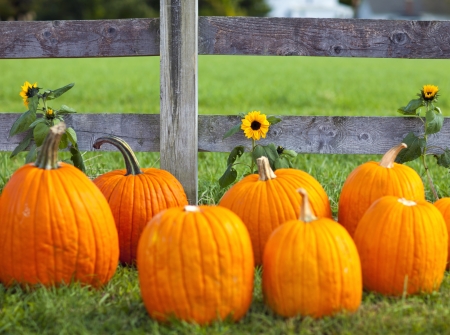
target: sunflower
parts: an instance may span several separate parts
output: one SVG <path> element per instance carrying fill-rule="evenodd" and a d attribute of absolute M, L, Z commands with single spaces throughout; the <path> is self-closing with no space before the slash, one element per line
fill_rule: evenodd
<path fill-rule="evenodd" d="M 251 138 L 258 141 L 261 137 L 265 138 L 269 128 L 270 124 L 267 119 L 265 114 L 261 114 L 260 111 L 253 111 L 248 113 L 242 121 L 241 129 L 243 130 L 246 137 Z"/>
<path fill-rule="evenodd" d="M 39 89 L 38 87 L 37 89 L 37 83 L 34 83 L 32 86 L 27 80 L 22 87 L 21 85 L 22 90 L 20 93 L 20 95 L 23 99 L 24 104 L 27 108 L 28 106 L 28 98 L 30 98 L 34 96 L 38 93 Z"/>
<path fill-rule="evenodd" d="M 432 85 L 424 85 L 421 91 L 422 98 L 427 101 L 430 101 L 435 99 L 436 97 L 437 99 L 437 94 L 439 90 L 438 86 Z"/>

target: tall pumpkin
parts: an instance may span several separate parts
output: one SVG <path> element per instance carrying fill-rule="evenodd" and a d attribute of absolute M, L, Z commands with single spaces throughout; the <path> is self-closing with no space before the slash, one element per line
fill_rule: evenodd
<path fill-rule="evenodd" d="M 447 232 L 450 232 L 450 197 L 444 197 L 435 202 L 434 205 L 441 213 L 443 216 L 447 228 Z M 447 267 L 449 267 L 450 255 L 450 242 L 449 245 L 448 252 Z"/>
<path fill-rule="evenodd" d="M 364 288 L 384 294 L 397 296 L 405 293 L 410 294 L 438 290 L 443 279 L 447 261 L 448 243 L 448 235 L 443 216 L 436 207 L 424 200 L 413 201 L 393 196 L 383 196 L 372 204 L 361 219 L 356 230 L 354 238 L 361 259 Z"/>
<path fill-rule="evenodd" d="M 229 316 L 236 321 L 244 316 L 252 301 L 254 265 L 251 243 L 246 227 L 236 215 L 227 209 L 219 206 L 186 206 L 167 209 L 154 217 L 145 228 L 139 243 L 137 261 L 141 293 L 145 305 L 150 316 L 160 321 L 166 321 L 173 317 L 189 322 L 195 322 L 199 324 L 207 324 L 219 319 L 223 320 Z"/>
<path fill-rule="evenodd" d="M 413 200 L 421 200 L 425 199 L 424 185 L 420 176 L 411 168 L 405 165 L 394 163 L 398 154 L 402 149 L 406 148 L 406 144 L 402 143 L 392 148 L 385 154 L 380 162 L 370 161 L 363 164 L 354 169 L 347 178 L 343 185 L 340 195 L 338 206 L 338 222 L 343 225 L 352 236 L 353 236 L 359 221 L 365 212 L 375 200 L 386 195 L 392 195 Z"/>
<path fill-rule="evenodd" d="M 231 187 L 220 200 L 219 205 L 228 208 L 237 214 L 248 228 L 252 242 L 256 265 L 261 265 L 264 247 L 270 235 L 278 226 L 287 221 L 298 219 L 300 212 L 301 196 L 296 190 L 301 187 L 308 192 L 313 212 L 316 216 L 332 218 L 331 210 L 327 194 L 319 182 L 306 172 L 294 169 L 279 169 L 272 172 L 267 157 L 262 157 L 257 159 L 259 174 L 248 175 Z"/>
<path fill-rule="evenodd" d="M 93 144 L 94 148 L 100 148 L 102 144 L 107 143 L 111 144 L 118 148 L 122 154 L 125 161 L 126 169 L 120 169 L 108 172 L 96 178 L 94 182 L 105 196 L 109 203 L 114 217 L 119 236 L 120 256 L 120 261 L 129 264 L 135 262 L 138 242 L 143 229 L 149 220 L 162 210 L 173 207 L 183 206 L 188 204 L 186 195 L 181 184 L 169 171 L 153 168 L 140 168 L 139 163 L 132 150 L 126 142 L 117 136 L 99 137 Z"/>
<path fill-rule="evenodd" d="M 309 315 L 317 318 L 343 311 L 356 311 L 361 304 L 362 292 L 362 285 L 361 264 L 355 244 L 346 230 L 336 222 L 328 218 L 316 218 L 311 212 L 306 191 L 302 190 L 302 209 L 299 219 L 286 222 L 276 229 L 269 238 L 264 251 L 262 285 L 265 303 L 276 313 L 285 317 L 292 317 L 296 315 Z"/>
<path fill-rule="evenodd" d="M 65 125 L 61 123 L 52 127 L 34 164 L 28 164 L 18 169 L 5 186 L 0 202 L 0 281 L 6 285 L 16 282 L 23 284 L 42 284 L 46 286 L 78 281 L 95 286 L 99 286 L 108 282 L 115 272 L 118 262 L 119 251 L 118 246 L 118 238 L 112 214 L 106 199 L 90 179 L 74 166 L 57 161 L 59 141 L 65 130 Z"/>

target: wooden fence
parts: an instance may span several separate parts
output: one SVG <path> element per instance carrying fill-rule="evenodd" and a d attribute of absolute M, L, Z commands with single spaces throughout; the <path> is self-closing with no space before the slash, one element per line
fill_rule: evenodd
<path fill-rule="evenodd" d="M 450 21 L 408 21 L 337 19 L 220 17 L 198 17 L 197 0 L 161 0 L 161 19 L 139 19 L 83 21 L 23 22 L 0 22 L 0 59 L 147 56 L 161 56 L 161 111 L 160 115 L 136 114 L 76 114 L 67 118 L 68 122 L 78 133 L 80 150 L 91 151 L 95 139 L 106 134 L 113 134 L 124 138 L 135 151 L 161 151 L 161 167 L 170 171 L 182 182 L 191 203 L 197 203 L 197 151 L 229 151 L 237 144 L 243 143 L 243 135 L 239 133 L 222 141 L 223 133 L 240 119 L 235 116 L 198 115 L 197 96 L 197 55 L 256 55 L 301 56 L 450 59 Z M 326 117 L 284 116 L 282 122 L 271 127 L 267 138 L 263 143 L 274 142 L 302 153 L 319 153 L 380 154 L 399 142 L 409 132 L 421 133 L 422 125 L 419 119 L 403 117 Z M 21 140 L 21 136 L 8 138 L 9 129 L 18 115 L 14 113 L 0 113 L 0 151 L 11 151 Z M 447 118 L 440 133 L 431 136 L 429 144 L 442 144 L 450 140 L 450 123 Z M 105 120 L 106 129 L 98 129 L 97 120 Z M 103 150 L 112 150 L 106 146 Z"/>

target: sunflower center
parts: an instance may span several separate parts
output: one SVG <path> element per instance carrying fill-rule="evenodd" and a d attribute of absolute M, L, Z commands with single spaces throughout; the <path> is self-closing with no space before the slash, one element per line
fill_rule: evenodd
<path fill-rule="evenodd" d="M 260 129 L 261 127 L 261 123 L 257 121 L 253 121 L 251 124 L 251 129 L 255 131 Z"/>
<path fill-rule="evenodd" d="M 34 87 L 29 87 L 26 94 L 27 97 L 30 98 L 36 95 L 39 91 L 39 89 Z"/>

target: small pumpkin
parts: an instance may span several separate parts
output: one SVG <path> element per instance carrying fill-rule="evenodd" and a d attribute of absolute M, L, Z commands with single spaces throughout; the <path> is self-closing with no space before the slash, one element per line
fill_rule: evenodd
<path fill-rule="evenodd" d="M 230 317 L 236 321 L 244 316 L 252 301 L 254 265 L 251 243 L 246 227 L 238 217 L 228 209 L 218 206 L 185 206 L 166 210 L 156 215 L 144 229 L 138 246 L 137 263 L 141 293 L 146 308 L 150 316 L 159 321 L 166 321 L 173 317 L 189 322 L 194 322 L 202 325 Z"/>
<path fill-rule="evenodd" d="M 264 251 L 262 285 L 265 303 L 276 313 L 285 317 L 292 317 L 298 315 L 311 316 L 317 318 L 343 311 L 353 312 L 357 310 L 361 303 L 362 295 L 362 280 L 360 259 L 355 244 L 346 230 L 334 220 L 327 218 L 316 218 L 311 211 L 306 190 L 300 189 L 302 196 L 302 209 L 299 219 L 286 222 L 276 229 L 269 238 Z"/>
<path fill-rule="evenodd" d="M 117 233 L 110 208 L 104 196 L 86 175 L 72 165 L 57 161 L 59 141 L 65 130 L 65 124 L 59 123 L 50 129 L 35 163 L 27 164 L 17 170 L 5 185 L 0 202 L 0 279 L 3 284 L 10 285 L 15 282 L 25 285 L 41 284 L 47 286 L 69 283 L 73 280 L 96 286 L 104 285 L 114 274 L 118 264 L 119 249 Z"/>
<path fill-rule="evenodd" d="M 447 261 L 448 245 L 448 234 L 443 216 L 435 206 L 425 200 L 418 200 L 414 201 L 394 196 L 384 196 L 375 201 L 362 217 L 357 227 L 354 238 L 361 260 L 364 287 L 369 290 L 378 292 L 387 295 L 399 296 L 404 294 L 427 293 L 438 290 L 443 279 Z"/>
<path fill-rule="evenodd" d="M 307 190 L 310 200 L 313 212 L 316 216 L 332 218 L 332 214 L 328 197 L 324 189 L 316 179 L 304 171 L 293 169 L 278 169 L 274 172 L 270 167 L 267 157 L 262 157 L 257 159 L 259 174 L 248 175 L 231 187 L 220 200 L 219 205 L 228 208 L 237 214 L 248 228 L 252 242 L 256 265 L 261 265 L 264 247 L 270 235 L 278 226 L 287 221 L 298 219 L 300 212 L 301 196 L 296 190 L 301 187 Z"/>
<path fill-rule="evenodd" d="M 343 225 L 352 236 L 353 236 L 359 221 L 365 212 L 375 200 L 386 195 L 392 195 L 413 200 L 421 200 L 425 199 L 425 195 L 424 186 L 421 178 L 414 169 L 402 164 L 395 163 L 395 159 L 400 151 L 407 147 L 403 142 L 401 144 L 390 149 L 382 158 L 380 162 L 370 161 L 363 164 L 354 169 L 347 178 L 343 185 L 340 195 L 338 206 L 338 222 Z"/>
<path fill-rule="evenodd" d="M 435 202 L 434 205 L 441 213 L 443 216 L 445 223 L 446 223 L 447 231 L 450 232 L 450 198 L 448 197 L 444 197 Z M 450 242 L 449 245 L 448 252 L 447 267 L 449 266 L 450 256 Z"/>
<path fill-rule="evenodd" d="M 105 143 L 111 144 L 119 149 L 125 161 L 126 169 L 120 169 L 108 172 L 94 179 L 95 183 L 104 195 L 110 204 L 115 221 L 119 236 L 120 256 L 120 262 L 128 264 L 135 263 L 138 241 L 144 227 L 151 218 L 162 210 L 173 207 L 183 206 L 188 204 L 186 195 L 181 184 L 169 171 L 153 168 L 147 168 L 141 169 L 138 161 L 132 150 L 124 140 L 115 136 L 105 136 L 97 139 L 93 145 L 97 150 Z"/>

